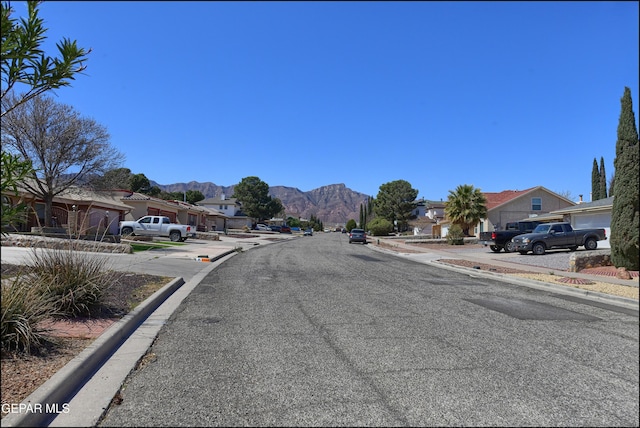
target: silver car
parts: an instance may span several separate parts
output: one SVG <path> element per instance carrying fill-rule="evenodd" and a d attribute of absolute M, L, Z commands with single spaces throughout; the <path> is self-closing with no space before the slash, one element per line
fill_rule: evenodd
<path fill-rule="evenodd" d="M 352 229 L 350 233 L 349 234 L 349 243 L 356 242 L 367 244 L 367 237 L 365 231 L 362 229 Z"/>

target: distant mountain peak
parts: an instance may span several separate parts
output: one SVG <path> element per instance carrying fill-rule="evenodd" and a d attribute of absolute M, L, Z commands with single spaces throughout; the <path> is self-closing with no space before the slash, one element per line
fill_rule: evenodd
<path fill-rule="evenodd" d="M 368 195 L 350 189 L 343 183 L 337 183 L 323 186 L 306 192 L 302 192 L 299 188 L 286 186 L 269 186 L 269 194 L 273 197 L 280 199 L 285 209 L 286 216 L 309 218 L 312 214 L 327 225 L 344 224 L 350 219 L 359 220 L 360 206 L 368 200 Z M 207 198 L 214 198 L 219 197 L 223 194 L 229 199 L 233 194 L 235 185 L 227 186 L 220 186 L 210 182 L 203 182 L 191 181 L 187 183 L 178 183 L 163 185 L 151 180 L 151 186 L 157 186 L 161 189 L 168 192 L 183 192 L 189 190 L 198 190 Z"/>

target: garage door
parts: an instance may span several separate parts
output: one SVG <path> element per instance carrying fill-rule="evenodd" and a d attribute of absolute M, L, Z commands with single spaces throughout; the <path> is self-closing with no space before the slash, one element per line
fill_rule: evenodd
<path fill-rule="evenodd" d="M 604 228 L 606 232 L 607 240 L 598 242 L 598 248 L 610 248 L 610 241 L 609 243 L 610 236 L 611 212 L 606 213 L 578 214 L 572 215 L 572 227 L 575 229 L 600 228 Z"/>

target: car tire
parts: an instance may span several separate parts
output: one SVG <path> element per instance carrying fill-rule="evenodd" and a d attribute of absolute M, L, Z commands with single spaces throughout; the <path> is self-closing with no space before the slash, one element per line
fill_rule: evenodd
<path fill-rule="evenodd" d="M 176 231 L 172 231 L 169 236 L 171 241 L 174 242 L 179 242 L 181 238 L 181 236 L 180 232 Z"/>
<path fill-rule="evenodd" d="M 496 245 L 491 245 L 490 248 L 492 251 L 497 253 L 501 251 L 501 247 L 500 247 Z"/>
<path fill-rule="evenodd" d="M 532 247 L 532 251 L 534 255 L 544 255 L 546 250 L 545 246 L 543 243 L 537 242 L 539 243 L 535 243 Z"/>
<path fill-rule="evenodd" d="M 513 242 L 509 241 L 505 243 L 503 248 L 505 253 L 510 253 L 514 251 L 514 246 Z"/>
<path fill-rule="evenodd" d="M 587 239 L 584 245 L 585 249 L 589 250 L 593 250 L 597 249 L 597 242 L 594 238 L 590 238 L 588 239 Z"/>
<path fill-rule="evenodd" d="M 133 235 L 133 229 L 130 227 L 124 227 L 121 232 L 121 235 L 125 236 L 126 235 Z"/>

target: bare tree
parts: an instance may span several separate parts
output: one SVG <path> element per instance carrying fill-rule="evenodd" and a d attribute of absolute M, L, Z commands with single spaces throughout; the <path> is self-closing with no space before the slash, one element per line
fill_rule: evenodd
<path fill-rule="evenodd" d="M 18 105 L 3 117 L 1 134 L 2 150 L 10 152 L 32 163 L 34 170 L 30 177 L 23 183 L 24 188 L 44 201 L 45 207 L 44 218 L 45 226 L 51 226 L 52 214 L 52 204 L 54 197 L 73 185 L 82 184 L 85 179 L 93 174 L 101 174 L 120 165 L 125 157 L 109 144 L 110 137 L 106 129 L 92 119 L 82 117 L 70 106 L 57 103 L 52 99 L 44 96 L 38 96 Z M 3 98 L 2 103 L 16 104 L 11 94 Z"/>

